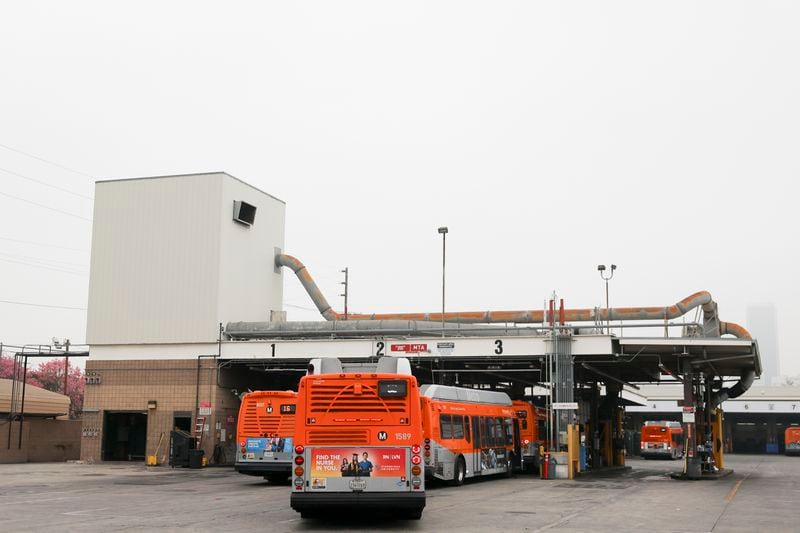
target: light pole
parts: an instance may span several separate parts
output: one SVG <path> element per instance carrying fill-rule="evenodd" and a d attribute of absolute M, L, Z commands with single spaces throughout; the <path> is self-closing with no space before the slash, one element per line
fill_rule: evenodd
<path fill-rule="evenodd" d="M 597 267 L 602 279 L 605 281 L 606 297 L 607 328 L 607 333 L 610 334 L 610 319 L 609 296 L 609 280 L 613 278 L 614 272 L 616 269 L 616 265 L 612 264 L 610 266 L 610 273 L 607 277 L 605 274 L 606 266 L 602 264 Z"/>
<path fill-rule="evenodd" d="M 445 320 L 444 316 L 445 312 L 445 277 L 446 255 L 446 234 L 449 232 L 447 227 L 438 227 L 438 233 L 442 235 L 442 314 L 441 318 L 442 324 L 442 337 L 446 336 L 445 335 Z"/>
<path fill-rule="evenodd" d="M 344 297 L 344 320 L 348 320 L 348 302 L 349 280 L 349 268 L 347 267 L 339 272 L 344 273 L 344 281 L 339 283 L 344 285 L 344 293 L 339 295 Z"/>

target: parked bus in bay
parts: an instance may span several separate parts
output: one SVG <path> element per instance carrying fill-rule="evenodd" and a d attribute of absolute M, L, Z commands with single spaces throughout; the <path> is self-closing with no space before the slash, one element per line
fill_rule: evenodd
<path fill-rule="evenodd" d="M 800 426 L 791 426 L 786 428 L 785 433 L 785 455 L 800 455 Z"/>
<path fill-rule="evenodd" d="M 424 443 L 425 469 L 427 477 L 443 480 L 455 485 L 461 485 L 466 478 L 498 474 L 511 475 L 514 468 L 519 467 L 521 456 L 519 420 L 514 405 L 507 394 L 493 391 L 436 385 L 424 385 L 420 387 Z"/>
<path fill-rule="evenodd" d="M 291 505 L 304 518 L 358 514 L 371 509 L 394 514 L 405 518 L 420 519 L 425 503 L 425 490 L 421 451 L 423 442 L 420 410 L 419 387 L 407 359 L 385 357 L 380 359 L 375 371 L 343 372 L 340 361 L 332 358 L 312 360 L 309 374 L 301 379 L 298 392 Z"/>
<path fill-rule="evenodd" d="M 514 407 L 516 416 L 519 421 L 519 427 L 521 451 L 521 467 L 523 470 L 534 469 L 538 469 L 539 463 L 539 447 L 545 444 L 545 439 L 546 431 L 545 427 L 546 417 L 546 410 L 539 407 L 535 407 L 529 402 L 515 399 L 512 403 Z"/>
<path fill-rule="evenodd" d="M 641 438 L 640 455 L 646 459 L 677 459 L 682 457 L 684 449 L 684 441 L 682 425 L 678 422 L 672 421 L 647 421 L 642 428 L 641 433 Z"/>
<path fill-rule="evenodd" d="M 254 391 L 244 395 L 241 401 L 237 426 L 237 438 L 239 446 L 235 462 L 235 470 L 245 475 L 261 476 L 272 482 L 285 482 L 291 474 L 297 393 L 292 391 Z"/>

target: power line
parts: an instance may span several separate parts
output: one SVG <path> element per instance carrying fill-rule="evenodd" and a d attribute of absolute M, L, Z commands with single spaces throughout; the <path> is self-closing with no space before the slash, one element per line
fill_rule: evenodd
<path fill-rule="evenodd" d="M 300 306 L 287 303 L 284 303 L 284 306 L 287 307 L 310 311 L 318 312 L 318 309 Z"/>
<path fill-rule="evenodd" d="M 92 222 L 92 219 L 88 218 L 65 211 L 41 204 L 22 198 L 0 191 L 0 195 L 4 196 L 36 206 L 42 208 L 87 221 Z"/>
<path fill-rule="evenodd" d="M 14 260 L 0 257 L 0 261 L 28 266 L 36 268 L 44 269 L 81 276 L 89 275 L 85 272 L 78 272 L 73 270 L 69 270 L 27 262 Z"/>
<path fill-rule="evenodd" d="M 19 305 L 36 307 L 47 308 L 61 309 L 74 310 L 81 310 L 85 311 L 86 308 L 77 307 L 63 306 L 44 304 L 40 304 L 25 302 L 12 301 L 4 300 L 0 300 L 0 303 L 3 303 L 15 305 Z"/>
<path fill-rule="evenodd" d="M 4 172 L 35 183 L 69 194 L 90 200 L 93 200 L 93 198 L 89 196 L 69 190 L 25 175 L 0 167 L 0 171 Z"/>
<path fill-rule="evenodd" d="M 94 176 L 88 174 L 65 166 L 60 164 L 38 156 L 32 154 L 0 143 L 0 147 L 26 156 L 37 160 L 54 166 L 58 168 L 96 180 Z"/>
<path fill-rule="evenodd" d="M 87 268 L 89 265 L 84 264 L 58 260 L 59 259 L 44 258 L 40 257 L 12 254 L 0 251 L 0 256 L 9 257 L 13 259 L 29 261 L 57 267 L 70 267 Z"/>
<path fill-rule="evenodd" d="M 11 242 L 26 244 L 44 247 L 54 248 L 72 251 L 79 252 L 87 253 L 89 250 L 74 248 L 51 244 L 42 243 L 31 241 L 22 240 L 5 237 L 0 236 L 0 240 Z"/>

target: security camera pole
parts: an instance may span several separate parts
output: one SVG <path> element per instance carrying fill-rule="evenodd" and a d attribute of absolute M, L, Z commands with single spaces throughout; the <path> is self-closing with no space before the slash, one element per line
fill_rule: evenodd
<path fill-rule="evenodd" d="M 610 334 L 610 319 L 609 296 L 609 280 L 613 278 L 614 272 L 616 269 L 616 265 L 611 263 L 610 268 L 610 275 L 607 276 L 605 275 L 606 267 L 603 263 L 597 267 L 602 279 L 605 281 L 606 299 L 607 329 L 607 334 L 611 335 Z"/>

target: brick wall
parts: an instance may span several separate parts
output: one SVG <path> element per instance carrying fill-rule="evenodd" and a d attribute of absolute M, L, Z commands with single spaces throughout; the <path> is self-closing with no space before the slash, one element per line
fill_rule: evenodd
<path fill-rule="evenodd" d="M 12 430 L 11 449 L 8 449 L 8 428 L 6 424 L 0 425 L 0 434 L 3 438 L 0 447 L 0 463 L 41 462 L 60 462 L 78 459 L 80 454 L 81 434 L 81 421 L 68 420 L 38 419 L 32 418 L 24 421 L 22 430 L 23 434 L 22 447 L 18 448 L 19 440 L 19 423 L 13 423 Z"/>
<path fill-rule="evenodd" d="M 201 360 L 198 385 L 198 371 L 197 360 L 93 361 L 87 361 L 86 374 L 98 377 L 99 383 L 87 383 L 84 404 L 83 433 L 81 459 L 89 461 L 101 461 L 104 413 L 110 411 L 147 412 L 147 455 L 155 455 L 159 440 L 163 433 L 163 441 L 157 455 L 160 463 L 166 464 L 169 446 L 169 434 L 172 429 L 175 414 L 188 412 L 195 416 L 197 402 L 211 402 L 213 415 L 206 417 L 208 432 L 203 435 L 205 453 L 209 459 L 224 430 L 227 446 L 231 448 L 231 452 L 226 452 L 228 462 L 232 462 L 235 425 L 228 424 L 228 415 L 237 416 L 239 399 L 227 389 L 216 387 L 216 362 L 208 359 Z M 147 409 L 150 401 L 156 401 L 156 409 Z"/>

